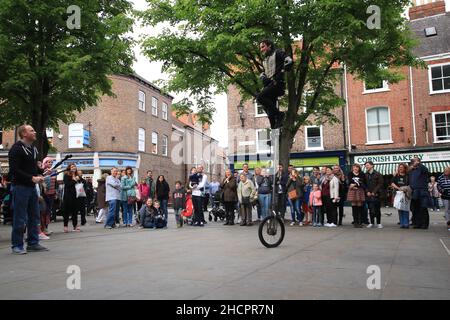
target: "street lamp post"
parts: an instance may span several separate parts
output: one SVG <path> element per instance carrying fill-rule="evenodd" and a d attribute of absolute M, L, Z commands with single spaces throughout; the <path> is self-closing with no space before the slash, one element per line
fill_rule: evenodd
<path fill-rule="evenodd" d="M 244 112 L 244 107 L 242 101 L 241 101 L 237 107 L 239 115 L 239 117 L 241 121 L 241 127 L 244 127 L 245 126 L 244 122 L 246 118 Z"/>

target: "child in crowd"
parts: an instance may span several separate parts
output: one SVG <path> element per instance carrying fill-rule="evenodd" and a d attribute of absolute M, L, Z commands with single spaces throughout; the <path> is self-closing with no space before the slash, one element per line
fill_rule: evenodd
<path fill-rule="evenodd" d="M 183 226 L 183 221 L 181 213 L 185 209 L 186 195 L 186 190 L 182 186 L 180 181 L 176 181 L 175 186 L 175 190 L 173 193 L 173 197 L 175 216 L 177 225 L 177 229 L 178 228 Z"/>
<path fill-rule="evenodd" d="M 154 223 L 155 228 L 166 228 L 167 226 L 167 222 L 165 218 L 165 215 L 163 211 L 160 206 L 160 203 L 157 199 L 154 203 L 155 212 L 155 216 Z"/>
<path fill-rule="evenodd" d="M 312 219 L 313 221 L 313 215 L 312 208 L 309 204 L 309 199 L 312 188 L 311 180 L 309 176 L 304 176 L 303 181 L 303 196 L 302 209 L 305 215 L 304 221 L 305 220 L 304 224 L 305 226 L 313 224 Z"/>
<path fill-rule="evenodd" d="M 189 177 L 189 188 L 192 189 L 196 188 L 200 182 L 201 180 L 201 176 L 198 172 L 197 174 L 197 170 L 194 166 L 191 170 L 191 174 Z"/>
<path fill-rule="evenodd" d="M 313 208 L 313 227 L 321 227 L 321 222 L 320 215 L 322 204 L 321 190 L 319 189 L 319 185 L 317 184 L 313 184 L 313 188 L 311 192 L 310 191 L 309 202 L 309 206 Z"/>

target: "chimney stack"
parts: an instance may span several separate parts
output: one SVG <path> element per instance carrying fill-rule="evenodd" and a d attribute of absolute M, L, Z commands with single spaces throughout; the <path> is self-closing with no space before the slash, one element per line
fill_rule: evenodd
<path fill-rule="evenodd" d="M 409 14 L 410 20 L 414 20 L 427 17 L 434 16 L 440 14 L 444 14 L 446 11 L 445 5 L 445 1 L 437 1 L 435 2 L 434 2 L 422 5 L 414 6 L 409 9 Z"/>

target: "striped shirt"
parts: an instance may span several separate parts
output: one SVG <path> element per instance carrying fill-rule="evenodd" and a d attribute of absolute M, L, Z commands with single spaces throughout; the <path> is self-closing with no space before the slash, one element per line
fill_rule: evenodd
<path fill-rule="evenodd" d="M 441 198 L 444 199 L 450 200 L 450 176 L 446 176 L 445 174 L 442 174 L 438 179 L 437 185 L 438 183 L 438 189 L 441 194 Z"/>

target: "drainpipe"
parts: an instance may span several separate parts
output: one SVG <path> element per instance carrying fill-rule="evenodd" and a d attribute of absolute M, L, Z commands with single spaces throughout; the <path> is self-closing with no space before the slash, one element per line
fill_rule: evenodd
<path fill-rule="evenodd" d="M 348 92 L 348 88 L 347 71 L 345 63 L 344 65 L 344 76 L 345 90 L 346 110 L 347 127 L 348 137 L 348 148 L 349 154 L 351 151 L 351 137 L 350 126 L 349 109 Z"/>
<path fill-rule="evenodd" d="M 413 82 L 412 72 L 412 68 L 410 65 L 409 69 L 410 85 L 411 107 L 412 111 L 413 136 L 413 146 L 415 147 L 417 143 L 416 125 L 415 120 L 415 108 L 413 90 L 414 87 Z"/>

